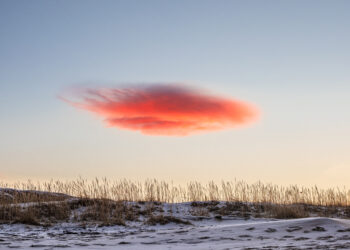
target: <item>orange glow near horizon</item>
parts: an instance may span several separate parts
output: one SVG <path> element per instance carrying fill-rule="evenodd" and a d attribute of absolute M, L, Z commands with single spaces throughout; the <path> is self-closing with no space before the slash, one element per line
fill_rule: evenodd
<path fill-rule="evenodd" d="M 123 129 L 138 131 L 144 134 L 151 135 L 176 136 L 185 136 L 201 132 L 219 130 L 233 128 L 251 123 L 257 120 L 258 116 L 257 108 L 252 105 L 242 101 L 216 95 L 212 95 L 200 90 L 181 85 L 161 84 L 146 85 L 120 88 L 89 88 L 75 89 L 73 98 L 60 97 L 65 101 L 78 108 L 86 110 L 95 113 L 104 118 L 105 122 L 108 126 Z"/>

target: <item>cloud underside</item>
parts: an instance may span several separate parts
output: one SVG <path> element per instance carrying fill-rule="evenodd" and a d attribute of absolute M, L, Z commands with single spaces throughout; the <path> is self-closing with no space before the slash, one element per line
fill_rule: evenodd
<path fill-rule="evenodd" d="M 105 122 L 108 126 L 142 132 L 143 134 L 154 135 L 179 136 L 184 136 L 200 132 L 219 130 L 233 128 L 251 123 L 257 119 L 258 113 L 255 107 L 245 102 L 210 94 L 200 90 L 187 87 L 180 85 L 162 84 L 147 85 L 119 88 L 85 88 L 74 91 L 74 98 L 61 98 L 74 106 L 95 113 L 104 118 Z"/>

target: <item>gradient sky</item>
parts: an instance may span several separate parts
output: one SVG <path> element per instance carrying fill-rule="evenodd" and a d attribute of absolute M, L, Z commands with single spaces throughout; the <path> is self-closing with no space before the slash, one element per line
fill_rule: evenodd
<path fill-rule="evenodd" d="M 259 180 L 281 184 L 319 185 L 323 187 L 350 185 L 350 76 L 350 1 L 248 1 L 77 1 L 2 1 L 0 3 L 0 178 L 4 181 L 32 179 L 36 180 L 103 177 L 139 180 L 155 178 L 182 183 L 192 180 L 230 180 L 237 178 L 252 182 Z M 99 119 L 86 112 L 78 111 L 57 98 L 64 89 L 78 85 L 111 86 L 118 84 L 183 82 L 254 103 L 262 110 L 260 122 L 247 128 L 228 130 L 184 137 L 166 137 L 146 136 L 136 132 L 106 128 Z"/>

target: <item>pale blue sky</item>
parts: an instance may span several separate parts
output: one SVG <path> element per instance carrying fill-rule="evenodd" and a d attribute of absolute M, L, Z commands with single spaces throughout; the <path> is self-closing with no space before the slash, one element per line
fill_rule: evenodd
<path fill-rule="evenodd" d="M 284 184 L 346 185 L 350 176 L 350 157 L 348 151 L 350 147 L 350 30 L 350 1 L 108 1 L 2 1 L 0 8 L 0 177 L 6 180 L 31 178 L 35 179 L 107 176 L 113 178 L 124 177 L 138 179 L 153 177 L 183 182 L 188 180 L 229 179 L 237 178 L 252 181 L 261 180 Z M 104 127 L 101 121 L 87 113 L 79 112 L 56 98 L 62 89 L 77 84 L 90 84 L 101 86 L 123 83 L 156 82 L 184 82 L 255 103 L 261 108 L 263 115 L 259 123 L 248 128 L 180 138 L 148 137 L 135 132 L 123 131 Z"/>

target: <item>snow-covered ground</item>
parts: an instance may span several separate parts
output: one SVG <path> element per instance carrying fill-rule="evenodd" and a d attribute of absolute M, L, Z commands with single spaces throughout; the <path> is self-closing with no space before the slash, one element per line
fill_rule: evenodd
<path fill-rule="evenodd" d="M 73 249 L 171 249 L 319 249 L 350 249 L 350 220 L 344 219 L 321 217 L 312 217 L 300 219 L 278 220 L 264 217 L 263 213 L 253 213 L 254 209 L 248 204 L 247 212 L 242 213 L 240 207 L 244 204 L 230 206 L 223 202 L 189 202 L 172 204 L 168 203 L 146 202 L 128 202 L 124 208 L 129 207 L 138 216 L 125 222 L 126 226 L 101 226 L 101 222 L 85 221 L 81 219 L 77 221 L 73 219 L 73 214 L 83 214 L 88 205 L 81 205 L 76 207 L 70 219 L 66 222 L 53 223 L 50 227 L 18 224 L 0 224 L 0 249 L 8 249 L 12 248 L 25 249 L 37 248 L 48 249 L 68 248 Z M 62 195 L 62 200 L 56 201 L 40 202 L 43 205 L 80 202 L 77 198 Z M 3 194 L 8 193 L 9 197 L 3 195 L 4 199 L 10 201 L 11 195 L 18 195 L 20 191 L 9 189 L 3 189 Z M 14 204 L 8 203 L 8 207 L 18 206 L 23 210 L 39 203 L 26 203 Z"/>
<path fill-rule="evenodd" d="M 66 247 L 73 249 L 190 249 L 318 249 L 350 249 L 350 220 L 318 217 L 284 220 L 258 219 L 225 219 L 221 220 L 211 219 L 204 219 L 200 221 L 191 221 L 192 225 L 172 224 L 151 226 L 135 222 L 127 226 L 98 227 L 93 225 L 85 226 L 69 223 L 60 224 L 47 228 L 39 226 L 29 226 L 17 224 L 9 225 L 0 225 L 0 248 L 17 248 L 24 249 L 31 248 L 54 249 Z"/>

